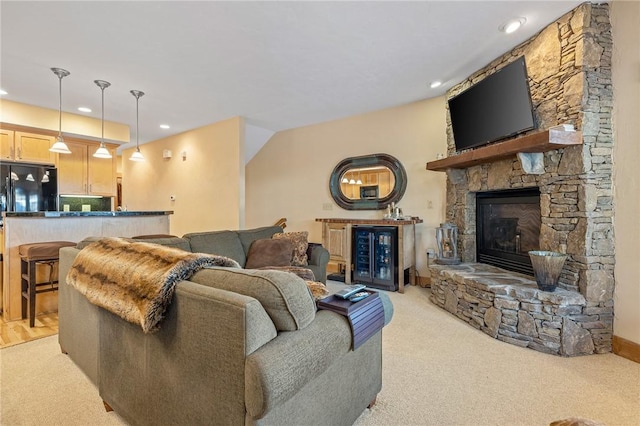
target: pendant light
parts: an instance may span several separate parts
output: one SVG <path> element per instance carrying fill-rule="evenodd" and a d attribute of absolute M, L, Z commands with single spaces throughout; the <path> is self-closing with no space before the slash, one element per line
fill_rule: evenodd
<path fill-rule="evenodd" d="M 139 146 L 139 98 L 143 96 L 144 92 L 136 90 L 131 90 L 130 92 L 136 99 L 136 150 L 129 159 L 132 161 L 144 161 L 144 158 L 140 151 Z"/>
<path fill-rule="evenodd" d="M 71 152 L 65 143 L 62 136 L 61 126 L 62 118 L 62 78 L 63 78 L 71 74 L 69 71 L 59 68 L 51 68 L 52 72 L 59 78 L 59 133 L 56 141 L 51 147 L 48 151 L 65 154 L 70 154 Z"/>
<path fill-rule="evenodd" d="M 102 131 L 101 142 L 99 147 L 93 155 L 93 157 L 100 158 L 108 159 L 113 158 L 109 151 L 106 147 L 104 143 L 104 89 L 110 86 L 109 82 L 102 80 L 94 80 L 94 83 L 101 89 L 102 95 Z"/>

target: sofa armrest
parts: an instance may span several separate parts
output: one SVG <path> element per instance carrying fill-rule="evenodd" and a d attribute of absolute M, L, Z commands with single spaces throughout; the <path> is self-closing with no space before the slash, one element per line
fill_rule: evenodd
<path fill-rule="evenodd" d="M 280 332 L 278 337 L 247 357 L 245 376 L 245 400 L 248 414 L 258 420 L 273 408 L 288 400 L 309 382 L 324 372 L 328 367 L 350 351 L 351 343 L 351 332 L 346 317 L 327 311 L 319 311 L 313 323 L 304 329 L 291 332 Z"/>
<path fill-rule="evenodd" d="M 326 283 L 326 268 L 329 261 L 329 251 L 320 244 L 316 243 L 310 243 L 307 251 L 308 259 L 308 266 L 314 273 L 316 280 L 323 283 Z"/>
<path fill-rule="evenodd" d="M 65 247 L 60 250 L 58 271 L 59 275 L 58 308 L 59 327 L 58 340 L 62 351 L 67 354 L 89 379 L 93 383 L 97 386 L 99 347 L 98 334 L 99 330 L 98 321 L 98 312 L 100 308 L 90 303 L 86 297 L 66 283 L 66 276 L 80 250 L 73 247 Z"/>

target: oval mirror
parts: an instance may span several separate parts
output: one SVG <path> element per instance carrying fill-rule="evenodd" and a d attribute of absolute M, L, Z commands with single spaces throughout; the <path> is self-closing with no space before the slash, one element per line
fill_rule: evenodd
<path fill-rule="evenodd" d="M 335 202 L 341 207 L 348 210 L 377 210 L 384 209 L 392 202 L 399 202 L 405 192 L 407 180 L 406 172 L 400 161 L 388 154 L 374 154 L 370 155 L 348 158 L 340 162 L 334 169 L 330 177 L 330 192 Z"/>

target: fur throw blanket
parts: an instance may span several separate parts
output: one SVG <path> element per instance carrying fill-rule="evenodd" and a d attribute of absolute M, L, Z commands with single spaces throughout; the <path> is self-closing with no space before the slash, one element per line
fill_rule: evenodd
<path fill-rule="evenodd" d="M 107 310 L 134 324 L 139 324 L 146 334 L 159 329 L 158 324 L 172 299 L 176 283 L 189 278 L 200 269 L 213 266 L 232 267 L 241 267 L 235 260 L 221 256 L 188 252 L 178 249 L 145 242 L 130 242 L 120 238 L 104 238 L 87 246 L 79 252 L 66 278 L 67 283 L 86 296 L 90 302 Z"/>

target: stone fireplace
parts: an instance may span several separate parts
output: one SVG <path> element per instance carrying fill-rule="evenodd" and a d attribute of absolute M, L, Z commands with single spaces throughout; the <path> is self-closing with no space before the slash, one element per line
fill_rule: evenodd
<path fill-rule="evenodd" d="M 476 261 L 533 276 L 533 271 L 528 251 L 539 249 L 539 239 L 541 227 L 540 194 L 537 188 L 481 192 L 476 194 Z"/>
<path fill-rule="evenodd" d="M 584 3 L 545 28 L 542 32 L 491 63 L 449 91 L 448 97 L 453 96 L 520 56 L 525 55 L 533 104 L 539 131 L 563 124 L 571 124 L 582 133 L 582 144 L 539 153 L 544 162 L 543 169 L 531 170 L 516 157 L 486 162 L 468 167 L 447 169 L 447 195 L 446 220 L 457 225 L 459 232 L 458 252 L 464 264 L 458 267 L 432 266 L 432 301 L 494 337 L 508 342 L 554 354 L 571 355 L 610 352 L 613 331 L 613 269 L 615 262 L 613 225 L 612 152 L 613 142 L 611 124 L 612 95 L 611 80 L 611 40 L 608 5 Z M 530 277 L 484 265 L 482 256 L 478 255 L 476 233 L 484 227 L 475 220 L 478 201 L 485 193 L 528 188 L 539 191 L 539 249 L 566 252 L 568 256 L 559 283 L 559 289 L 552 293 L 539 291 Z M 517 243 L 512 213 L 506 213 L 502 221 L 493 223 L 502 227 L 503 233 L 515 233 L 501 244 L 522 244 L 522 236 Z M 456 156 L 450 122 L 448 122 L 448 157 Z"/>

